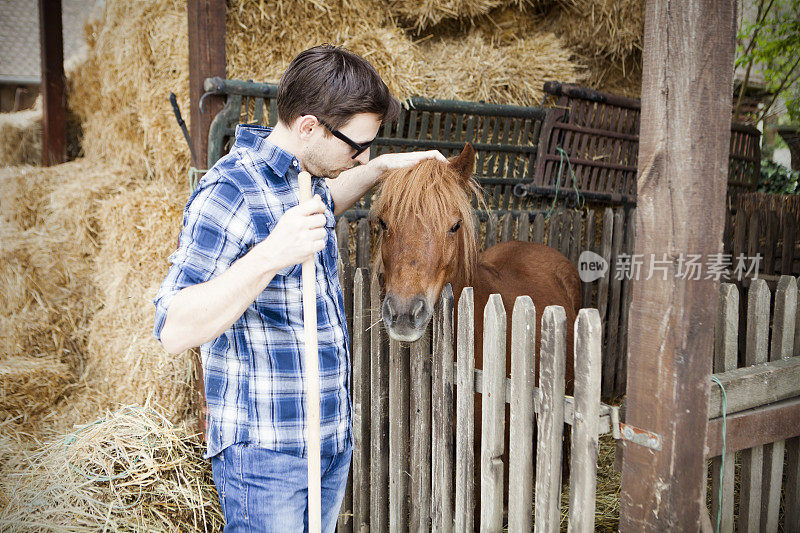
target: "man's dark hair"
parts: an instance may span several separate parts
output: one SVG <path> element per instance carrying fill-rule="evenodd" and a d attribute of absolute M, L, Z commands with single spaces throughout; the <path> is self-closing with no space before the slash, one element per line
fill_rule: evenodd
<path fill-rule="evenodd" d="M 381 116 L 383 122 L 390 122 L 396 119 L 400 110 L 400 102 L 391 95 L 388 88 L 372 65 L 364 59 L 343 48 L 325 44 L 305 50 L 295 57 L 280 80 L 277 97 L 277 108 L 279 119 L 288 126 L 302 115 L 310 114 L 322 119 L 336 129 L 341 128 L 357 113 L 373 113 Z"/>

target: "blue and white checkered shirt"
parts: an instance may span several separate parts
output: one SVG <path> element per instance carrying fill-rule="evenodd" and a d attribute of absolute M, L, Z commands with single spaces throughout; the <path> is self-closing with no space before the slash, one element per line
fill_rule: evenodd
<path fill-rule="evenodd" d="M 281 269 L 267 287 L 226 332 L 201 347 L 207 406 L 207 457 L 212 457 L 234 443 L 245 443 L 299 456 L 306 454 L 305 376 L 303 371 L 304 345 L 301 279 L 301 264 Z M 180 289 L 215 278 L 268 235 L 284 212 L 298 203 L 298 162 L 292 155 L 265 140 L 271 129 L 241 125 L 237 127 L 235 143 L 229 154 L 219 160 L 202 179 L 186 206 L 177 250 L 169 258 L 171 267 L 155 299 L 156 311 L 154 334 L 159 339 L 171 300 Z M 337 273 L 337 248 L 332 198 L 324 179 L 314 178 L 311 185 L 326 205 L 326 247 L 315 256 L 320 380 L 321 423 L 320 432 L 322 453 L 326 455 L 344 452 L 352 446 L 351 423 L 349 352 L 342 292 Z"/>

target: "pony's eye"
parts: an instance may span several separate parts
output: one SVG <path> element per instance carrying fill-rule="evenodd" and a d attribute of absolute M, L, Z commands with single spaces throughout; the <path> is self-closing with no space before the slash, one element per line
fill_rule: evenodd
<path fill-rule="evenodd" d="M 460 228 L 461 222 L 460 220 L 450 228 L 450 232 L 453 233 L 454 233 Z"/>
<path fill-rule="evenodd" d="M 378 219 L 381 229 L 385 231 L 386 230 L 388 230 L 388 226 L 387 225 L 383 219 L 379 217 Z"/>

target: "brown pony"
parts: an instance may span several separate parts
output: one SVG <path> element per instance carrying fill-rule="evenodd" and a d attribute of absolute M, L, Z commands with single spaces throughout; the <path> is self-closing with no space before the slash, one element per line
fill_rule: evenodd
<path fill-rule="evenodd" d="M 562 305 L 567 317 L 567 350 L 566 371 L 567 391 L 571 392 L 574 375 L 573 352 L 573 324 L 580 307 L 580 282 L 576 266 L 558 251 L 542 244 L 516 241 L 499 244 L 477 254 L 477 234 L 471 201 L 473 194 L 480 196 L 478 186 L 472 175 L 474 164 L 474 149 L 467 143 L 460 155 L 446 163 L 431 159 L 423 161 L 412 167 L 394 170 L 383 176 L 379 195 L 373 207 L 373 217 L 381 227 L 378 261 L 382 262 L 386 292 L 382 308 L 383 321 L 390 337 L 402 341 L 413 342 L 424 334 L 436 303 L 445 284 L 451 283 L 456 300 L 465 286 L 474 286 L 475 320 L 475 366 L 482 369 L 483 310 L 490 294 L 500 293 L 508 317 L 507 346 L 510 346 L 511 318 L 516 296 L 529 295 L 536 307 L 536 353 L 539 354 L 541 321 L 545 306 Z M 481 397 L 475 397 L 476 442 L 480 442 Z M 510 374 L 510 357 L 507 357 L 507 373 Z M 536 356 L 537 382 L 539 360 Z M 475 461 L 477 471 L 481 462 Z"/>
<path fill-rule="evenodd" d="M 474 163 L 474 149 L 467 143 L 460 155 L 446 163 L 431 159 L 425 160 L 412 167 L 394 170 L 383 176 L 379 195 L 373 207 L 373 215 L 381 229 L 378 259 L 382 264 L 386 293 L 382 308 L 383 321 L 390 336 L 397 340 L 409 342 L 419 339 L 425 331 L 444 284 L 451 283 L 456 300 L 465 286 L 474 286 L 475 314 L 476 368 L 482 368 L 483 309 L 491 293 L 501 294 L 509 324 L 516 296 L 529 295 L 536 306 L 537 326 L 541 325 L 542 314 L 546 306 L 559 305 L 564 308 L 567 319 L 567 383 L 569 388 L 573 379 L 572 326 L 580 307 L 580 281 L 577 270 L 570 260 L 556 250 L 542 244 L 517 241 L 503 242 L 478 254 L 471 196 L 480 192 L 472 174 Z M 538 354 L 541 335 L 536 327 L 536 345 Z M 510 325 L 506 334 L 510 341 Z M 506 368 L 510 374 L 510 358 Z"/>

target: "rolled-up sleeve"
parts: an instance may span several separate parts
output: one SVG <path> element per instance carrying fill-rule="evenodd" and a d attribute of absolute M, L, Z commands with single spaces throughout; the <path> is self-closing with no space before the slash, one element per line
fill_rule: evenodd
<path fill-rule="evenodd" d="M 243 194 L 237 186 L 223 178 L 201 186 L 190 199 L 184 211 L 183 224 L 176 251 L 169 257 L 170 268 L 154 300 L 156 309 L 154 335 L 159 341 L 172 298 L 183 288 L 208 281 L 228 269 L 230 265 L 247 251 L 254 241 L 254 231 L 250 214 Z"/>

